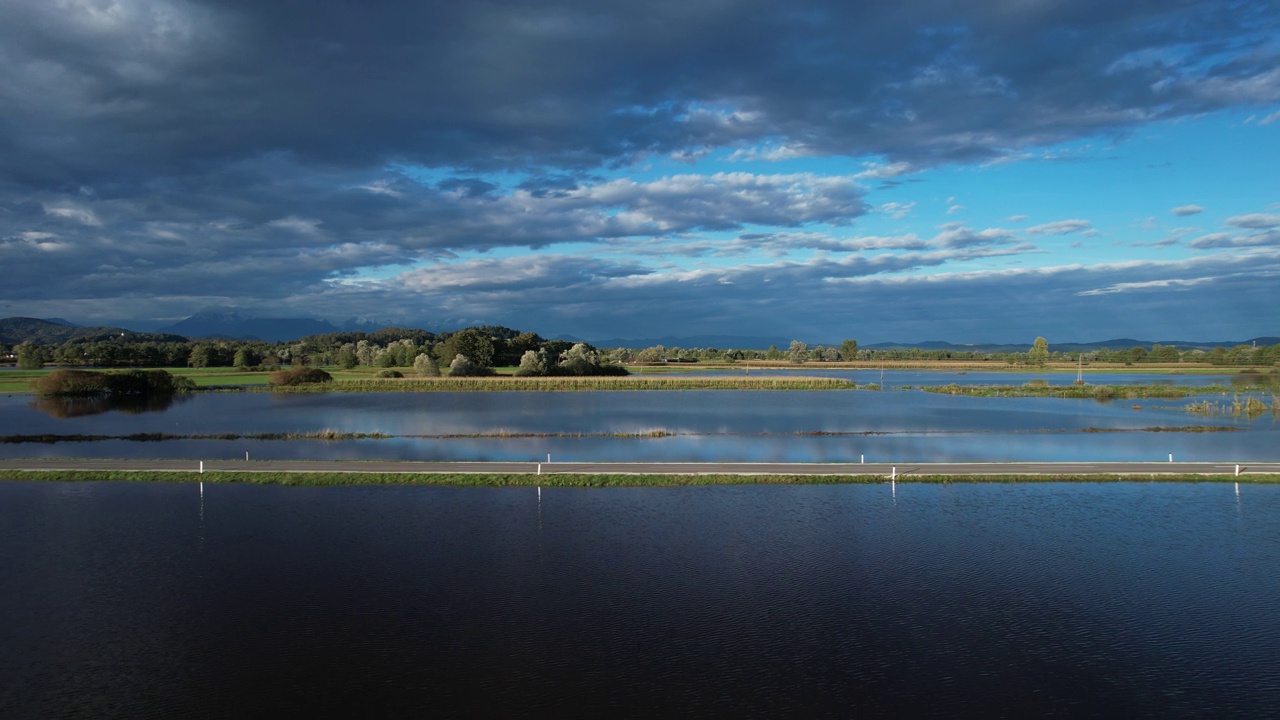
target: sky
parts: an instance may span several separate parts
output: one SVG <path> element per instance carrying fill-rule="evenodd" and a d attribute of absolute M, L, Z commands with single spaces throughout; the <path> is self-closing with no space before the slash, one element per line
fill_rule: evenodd
<path fill-rule="evenodd" d="M 1121 337 L 1215 341 L 1280 334 L 1280 3 L 1267 1 L 835 0 L 631 0 L 262 2 L 258 0 L 4 0 L 0 18 L 0 314 L 154 329 L 208 308 L 232 308 L 266 317 L 354 318 L 444 331 L 482 323 L 590 339 L 715 335 L 791 337 L 813 343 L 838 341 L 1083 342 Z"/>

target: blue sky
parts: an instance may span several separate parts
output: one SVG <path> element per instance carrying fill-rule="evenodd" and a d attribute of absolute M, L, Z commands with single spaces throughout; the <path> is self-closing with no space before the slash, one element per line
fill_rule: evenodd
<path fill-rule="evenodd" d="M 308 7 L 228 0 L 13 0 L 0 11 L 0 159 L 0 313 L 153 329 L 213 306 L 278 317 L 363 318 L 440 330 L 484 323 L 592 339 L 716 335 L 796 337 L 811 342 L 945 340 L 955 342 L 1091 341 L 1112 338 L 1231 340 L 1280 334 L 1280 180 L 1280 9 L 1275 2 L 1099 2 L 909 0 L 889 5 L 826 0 L 681 2 L 331 3 Z"/>

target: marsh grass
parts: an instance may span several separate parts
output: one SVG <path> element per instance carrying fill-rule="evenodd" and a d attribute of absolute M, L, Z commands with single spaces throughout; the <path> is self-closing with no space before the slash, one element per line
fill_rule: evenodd
<path fill-rule="evenodd" d="M 1198 433 L 1221 432 L 1233 432 L 1242 431 L 1242 428 L 1230 426 L 1197 425 L 1199 426 L 1154 426 L 1139 428 L 1110 428 L 1090 427 L 1082 429 L 1081 432 L 1088 433 L 1149 432 L 1175 432 Z"/>
<path fill-rule="evenodd" d="M 1251 420 L 1269 412 L 1274 415 L 1280 415 L 1280 396 L 1272 396 L 1270 405 L 1257 397 L 1236 395 L 1232 398 L 1231 402 L 1227 404 L 1205 400 L 1188 404 L 1184 408 L 1185 412 L 1206 416 L 1228 414 L 1237 418 L 1246 418 Z"/>
<path fill-rule="evenodd" d="M 924 391 L 943 394 L 984 397 L 1046 397 L 1099 400 L 1157 398 L 1182 398 L 1194 395 L 1225 394 L 1232 392 L 1230 388 L 1222 386 L 1113 385 L 1054 385 L 1026 384 L 1018 386 L 1010 385 L 966 385 L 950 384 L 919 388 Z"/>

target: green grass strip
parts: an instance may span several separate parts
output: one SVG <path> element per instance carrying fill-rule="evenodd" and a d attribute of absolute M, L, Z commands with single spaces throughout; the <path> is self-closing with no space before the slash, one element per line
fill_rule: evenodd
<path fill-rule="evenodd" d="M 0 470 L 0 481 L 84 482 L 89 481 L 191 483 L 201 482 L 215 484 L 232 483 L 297 486 L 411 485 L 419 486 L 496 487 L 622 487 L 721 485 L 879 484 L 889 481 L 884 475 L 742 475 L 722 474 L 700 475 L 596 474 L 551 473 L 547 474 L 478 474 L 457 473 L 441 474 L 409 473 L 212 471 L 203 473 L 187 471 Z M 1161 474 L 1141 474 L 1057 475 L 1012 474 L 1006 475 L 899 475 L 896 482 L 922 484 L 1083 482 L 1090 483 L 1126 482 L 1232 482 L 1267 484 L 1280 482 L 1280 475 L 1252 474 L 1237 476 L 1226 474 L 1205 475 L 1181 473 Z"/>

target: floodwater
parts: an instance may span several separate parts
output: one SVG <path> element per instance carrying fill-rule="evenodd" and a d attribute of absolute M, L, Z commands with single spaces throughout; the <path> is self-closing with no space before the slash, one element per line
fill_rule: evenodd
<path fill-rule="evenodd" d="M 1280 487 L 1220 484 L 1069 484 L 838 486 L 761 486 L 594 489 L 367 487 L 310 488 L 49 482 L 0 485 L 0 717 L 88 717 L 836 717 L 1274 717 L 1280 702 Z"/>
<path fill-rule="evenodd" d="M 1187 412 L 1193 400 L 1229 405 L 1236 394 L 1169 399 L 1099 401 L 1050 398 L 994 398 L 951 396 L 910 389 L 878 391 L 656 391 L 555 393 L 429 393 L 313 394 L 211 393 L 177 398 L 172 402 L 115 409 L 100 403 L 66 402 L 19 396 L 0 397 L 0 435 L 123 436 L 146 433 L 189 435 L 338 432 L 387 434 L 387 439 L 341 440 L 182 439 L 152 442 L 121 440 L 1 444 L 0 456 L 154 457 L 283 459 L 290 458 L 521 461 L 551 458 L 569 461 L 776 461 L 799 462 L 1148 460 L 1257 461 L 1280 459 L 1280 417 L 1270 412 L 1252 417 Z M 978 384 L 1008 383 L 1007 375 L 947 374 L 947 382 Z M 1217 432 L 1167 431 L 1187 427 L 1222 428 Z M 910 377 L 913 387 L 937 379 Z"/>

